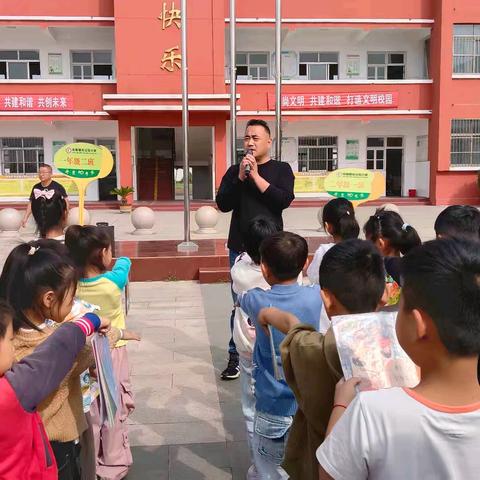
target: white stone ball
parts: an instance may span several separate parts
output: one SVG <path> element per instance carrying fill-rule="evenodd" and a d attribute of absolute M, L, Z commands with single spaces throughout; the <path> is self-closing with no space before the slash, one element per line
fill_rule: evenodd
<path fill-rule="evenodd" d="M 79 207 L 75 207 L 70 209 L 68 214 L 67 221 L 67 226 L 76 225 L 80 224 L 79 223 L 79 214 L 80 212 Z M 91 219 L 90 214 L 85 208 L 84 211 L 84 225 L 90 225 L 90 221 Z"/>
<path fill-rule="evenodd" d="M 135 208 L 131 214 L 131 221 L 137 232 L 138 231 L 151 231 L 155 224 L 155 213 L 152 209 L 148 207 L 143 206 Z"/>
<path fill-rule="evenodd" d="M 219 218 L 219 213 L 214 207 L 210 206 L 202 206 L 196 211 L 195 216 L 195 220 L 199 228 L 198 233 L 214 233 L 216 232 L 215 228 L 218 222 Z"/>
<path fill-rule="evenodd" d="M 23 218 L 21 213 L 15 209 L 11 208 L 7 208 L 0 210 L 0 231 L 7 232 L 16 232 L 19 230 L 22 223 L 22 218 Z"/>

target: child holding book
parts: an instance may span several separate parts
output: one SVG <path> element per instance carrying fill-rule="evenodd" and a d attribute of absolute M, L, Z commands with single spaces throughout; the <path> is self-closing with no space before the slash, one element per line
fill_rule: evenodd
<path fill-rule="evenodd" d="M 253 354 L 256 403 L 252 442 L 254 463 L 259 478 L 274 479 L 289 478 L 281 466 L 284 455 L 284 449 L 297 405 L 292 391 L 278 373 L 281 369 L 279 354 L 279 346 L 285 335 L 273 328 L 270 337 L 259 327 L 258 315 L 262 308 L 273 306 L 292 312 L 313 328 L 318 330 L 321 304 L 318 286 L 302 286 L 297 283 L 298 276 L 303 269 L 307 260 L 308 247 L 304 238 L 289 232 L 279 232 L 263 240 L 260 249 L 261 267 L 264 278 L 271 287 L 268 291 L 256 287 L 239 297 L 239 304 L 242 309 L 254 323 L 256 330 L 256 340 Z"/>
<path fill-rule="evenodd" d="M 129 444 L 126 420 L 134 408 L 133 396 L 131 386 L 126 345 L 126 339 L 140 340 L 139 336 L 132 331 L 128 339 L 125 335 L 125 316 L 122 303 L 122 293 L 127 283 L 131 264 L 130 258 L 122 257 L 116 260 L 112 270 L 108 270 L 112 261 L 112 252 L 111 239 L 107 233 L 97 227 L 75 225 L 68 228 L 65 237 L 65 243 L 76 265 L 80 279 L 78 283 L 77 295 L 79 299 L 99 307 L 101 315 L 110 319 L 113 327 L 117 327 L 121 333 L 121 337 L 112 352 L 112 360 L 115 376 L 120 394 L 120 408 L 113 428 L 101 424 L 98 397 L 90 406 L 90 419 L 93 430 L 97 455 L 97 475 L 103 478 L 120 479 L 125 477 L 133 461 Z"/>
<path fill-rule="evenodd" d="M 298 404 L 298 410 L 294 419 L 286 449 L 283 466 L 293 480 L 318 479 L 318 465 L 315 455 L 316 450 L 324 439 L 329 417 L 333 407 L 335 385 L 343 375 L 333 333 L 331 328 L 323 335 L 288 311 L 269 308 L 260 312 L 258 322 L 265 326 L 269 324 L 286 336 L 281 346 L 281 352 L 286 381 L 294 393 Z M 372 312 L 377 309 L 385 289 L 385 274 L 382 257 L 374 245 L 367 241 L 352 239 L 340 243 L 332 247 L 325 255 L 321 263 L 319 275 L 322 296 L 327 313 L 330 318 L 334 316 Z"/>
<path fill-rule="evenodd" d="M 480 446 L 478 435 L 480 428 L 480 388 L 477 377 L 477 366 L 480 349 L 480 255 L 477 241 L 453 239 L 441 239 L 426 243 L 402 258 L 403 289 L 396 326 L 398 340 L 408 355 L 421 368 L 421 382 L 414 389 L 396 388 L 359 393 L 348 406 L 355 393 L 353 380 L 338 386 L 336 397 L 338 407 L 334 409 L 330 422 L 333 429 L 317 452 L 321 480 L 350 478 L 357 479 L 477 479 L 480 468 Z"/>

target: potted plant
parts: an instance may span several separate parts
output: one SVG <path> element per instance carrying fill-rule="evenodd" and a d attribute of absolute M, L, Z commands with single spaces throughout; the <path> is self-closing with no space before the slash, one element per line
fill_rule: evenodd
<path fill-rule="evenodd" d="M 132 209 L 132 205 L 127 203 L 127 197 L 133 193 L 134 189 L 129 186 L 121 186 L 110 191 L 110 195 L 116 195 L 121 198 L 119 208 L 121 213 L 129 213 Z"/>

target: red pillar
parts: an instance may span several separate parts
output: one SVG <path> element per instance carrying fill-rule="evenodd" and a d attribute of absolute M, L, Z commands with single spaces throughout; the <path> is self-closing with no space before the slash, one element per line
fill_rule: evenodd
<path fill-rule="evenodd" d="M 131 154 L 131 124 L 125 119 L 120 118 L 118 122 L 119 133 L 119 137 L 120 169 L 120 175 L 119 182 L 121 186 L 131 186 L 136 187 L 133 183 L 133 178 Z M 133 202 L 133 196 L 129 196 L 129 203 Z"/>
<path fill-rule="evenodd" d="M 223 176 L 227 169 L 227 153 L 226 130 L 226 120 L 224 117 L 220 117 L 215 123 L 215 169 L 215 189 L 217 190 L 219 187 Z"/>
<path fill-rule="evenodd" d="M 435 7 L 434 22 L 430 43 L 430 73 L 433 80 L 432 115 L 429 124 L 429 149 L 430 171 L 430 199 L 433 204 L 440 204 L 447 199 L 443 198 L 440 189 L 442 172 L 447 172 L 450 167 L 450 141 L 451 135 L 452 97 L 453 19 L 454 9 L 453 0 L 438 0 L 434 3 Z"/>

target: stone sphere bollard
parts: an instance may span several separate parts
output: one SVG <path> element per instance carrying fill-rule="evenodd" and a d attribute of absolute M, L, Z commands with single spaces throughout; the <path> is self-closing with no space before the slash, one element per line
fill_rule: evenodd
<path fill-rule="evenodd" d="M 22 222 L 22 214 L 15 209 L 11 208 L 7 208 L 0 210 L 0 236 L 5 237 L 14 237 L 18 236 L 18 232 L 21 226 Z"/>
<path fill-rule="evenodd" d="M 80 212 L 79 207 L 75 207 L 71 209 L 70 209 L 68 214 L 67 221 L 67 226 L 76 225 L 80 224 L 79 223 L 79 214 Z M 91 219 L 90 214 L 85 208 L 84 211 L 84 225 L 90 225 L 90 221 Z"/>
<path fill-rule="evenodd" d="M 323 217 L 323 207 L 319 209 L 317 213 L 317 218 L 320 225 L 318 229 L 319 232 L 323 232 L 324 231 L 323 222 L 322 215 Z"/>
<path fill-rule="evenodd" d="M 153 234 L 153 228 L 155 224 L 155 213 L 152 209 L 148 207 L 142 206 L 134 209 L 131 215 L 131 221 L 135 229 L 133 232 L 134 235 L 146 235 Z"/>
<path fill-rule="evenodd" d="M 202 234 L 217 233 L 217 230 L 215 228 L 218 222 L 219 218 L 219 214 L 217 210 L 213 207 L 209 206 L 202 206 L 196 211 L 195 216 L 195 220 L 199 228 L 197 232 L 198 233 Z"/>

